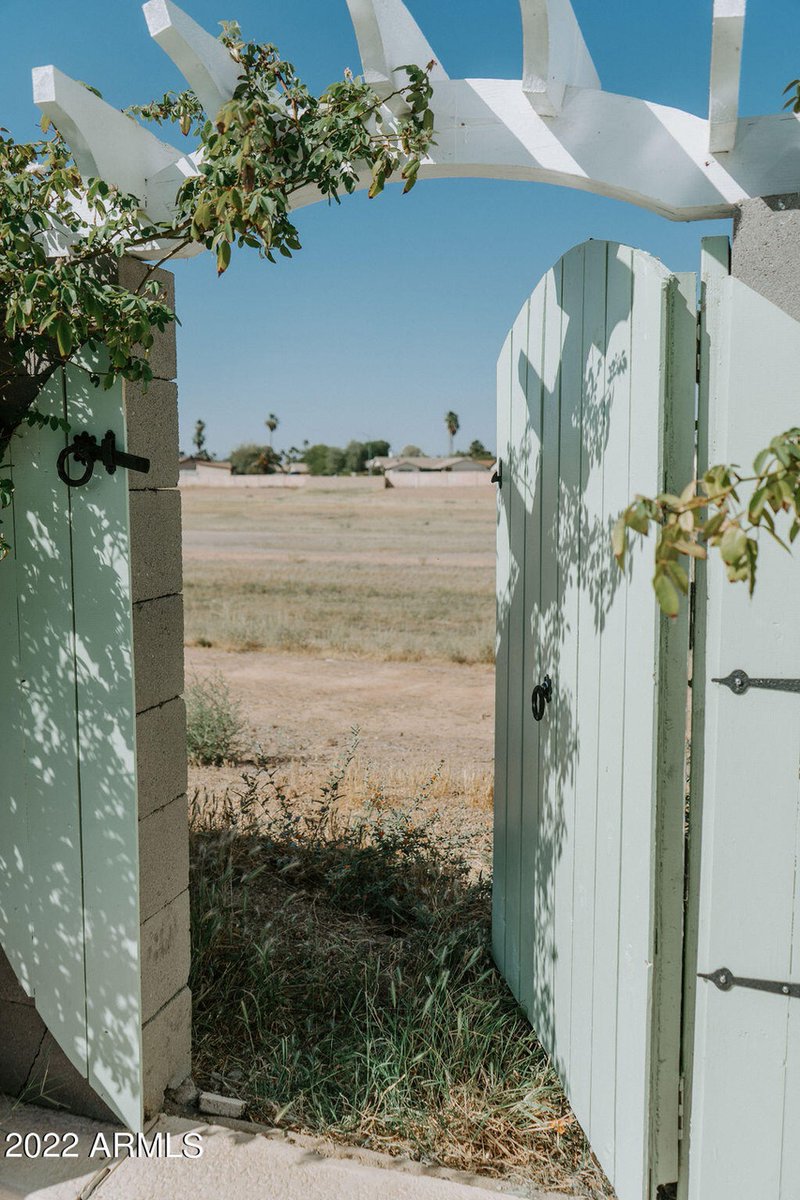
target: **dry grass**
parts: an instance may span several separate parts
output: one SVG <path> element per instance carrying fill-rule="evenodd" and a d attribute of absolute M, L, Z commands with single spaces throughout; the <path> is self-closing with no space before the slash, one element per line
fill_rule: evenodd
<path fill-rule="evenodd" d="M 246 1098 L 253 1119 L 500 1178 L 525 1188 L 540 1187 L 593 1197 L 611 1196 L 543 1050 L 490 959 L 490 878 L 476 861 L 469 826 L 443 827 L 431 798 L 437 779 L 398 806 L 373 787 L 373 801 L 358 811 L 341 791 L 352 762 L 347 758 L 316 795 L 290 793 L 271 772 L 252 772 L 213 807 L 197 796 L 193 808 L 191 873 L 195 1074 L 201 1084 Z"/>
<path fill-rule="evenodd" d="M 492 662 L 494 635 L 494 497 L 491 489 L 459 489 L 438 494 L 340 487 L 330 491 L 278 490 L 260 493 L 188 488 L 184 493 L 186 643 L 240 650 L 262 649 L 371 658 L 386 661 L 442 660 L 460 663 Z"/>

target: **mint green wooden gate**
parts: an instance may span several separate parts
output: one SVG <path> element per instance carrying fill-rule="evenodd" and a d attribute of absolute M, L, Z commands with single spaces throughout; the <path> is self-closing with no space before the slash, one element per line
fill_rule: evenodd
<path fill-rule="evenodd" d="M 704 245 L 702 319 L 698 344 L 694 276 L 675 276 L 638 250 L 592 241 L 569 252 L 538 285 L 511 330 L 498 363 L 498 596 L 494 946 L 497 962 L 552 1058 L 579 1120 L 621 1200 L 657 1200 L 659 1185 L 678 1183 L 680 1200 L 798 1200 L 800 1185 L 800 1000 L 753 989 L 721 991 L 696 976 L 725 967 L 741 977 L 800 984 L 800 700 L 796 693 L 752 690 L 741 697 L 711 681 L 740 668 L 753 677 L 800 678 L 800 570 L 797 559 L 767 545 L 753 602 L 743 587 L 728 584 L 719 561 L 698 570 L 693 663 L 692 780 L 687 811 L 684 762 L 689 668 L 686 609 L 673 623 L 659 616 L 650 587 L 652 543 L 622 576 L 611 558 L 610 533 L 614 518 L 636 492 L 679 491 L 694 474 L 696 400 L 699 470 L 718 460 L 748 463 L 769 437 L 799 422 L 800 325 L 728 274 L 728 239 L 709 239 Z M 537 722 L 530 698 L 547 674 L 553 695 Z"/>
<path fill-rule="evenodd" d="M 680 1194 L 698 1200 L 796 1200 L 800 1194 L 800 999 L 740 988 L 722 991 L 695 976 L 725 967 L 740 977 L 800 984 L 800 696 L 788 692 L 751 690 L 740 696 L 711 681 L 742 668 L 750 677 L 800 678 L 800 562 L 765 539 L 759 559 L 757 589 L 751 602 L 744 587 L 729 585 L 717 562 L 699 573 L 692 822 L 695 838 L 690 935 L 687 957 L 687 1063 L 692 1064 L 687 1086 L 688 1172 Z M 700 463 L 737 462 L 747 467 L 768 438 L 800 423 L 800 324 L 727 273 L 727 238 L 708 241 L 703 266 L 704 295 L 700 441 Z"/>
<path fill-rule="evenodd" d="M 498 618 L 494 941 L 496 960 L 555 1063 L 578 1118 L 621 1200 L 650 1196 L 651 1185 L 677 1179 L 684 742 L 688 621 L 670 623 L 655 614 L 647 561 L 622 576 L 610 552 L 610 524 L 632 495 L 691 478 L 694 398 L 694 276 L 675 277 L 646 253 L 595 240 L 570 251 L 542 280 L 518 316 L 500 357 L 498 369 L 498 453 L 503 463 L 498 505 Z M 553 679 L 553 696 L 540 723 L 531 714 L 531 691 L 547 673 Z"/>
<path fill-rule="evenodd" d="M 62 432 L 27 430 L 13 441 L 10 463 L 1 468 L 16 483 L 16 502 L 2 516 L 14 554 L 0 564 L 0 723 L 3 735 L 0 817 L 0 941 L 22 984 L 67 1057 L 130 1128 L 141 1127 L 141 1039 L 139 965 L 138 862 L 127 473 L 96 471 L 89 485 L 71 491 L 57 478 L 56 459 L 66 440 Z M 99 393 L 77 366 L 52 378 L 39 400 L 40 411 L 66 418 L 74 430 L 113 431 L 124 445 L 122 386 Z"/>

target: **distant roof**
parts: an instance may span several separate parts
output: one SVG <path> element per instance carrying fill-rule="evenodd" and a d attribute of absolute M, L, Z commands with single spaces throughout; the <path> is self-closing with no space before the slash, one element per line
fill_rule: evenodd
<path fill-rule="evenodd" d="M 396 470 L 445 471 L 464 469 L 485 470 L 489 468 L 485 460 L 477 460 L 467 456 L 452 456 L 440 457 L 418 456 L 378 456 L 368 461 L 366 465 L 368 469 L 388 471 Z"/>

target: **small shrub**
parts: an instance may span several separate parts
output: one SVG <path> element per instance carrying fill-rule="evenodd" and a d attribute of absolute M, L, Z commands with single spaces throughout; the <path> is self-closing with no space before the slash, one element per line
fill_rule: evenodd
<path fill-rule="evenodd" d="M 220 765 L 237 761 L 243 750 L 244 722 L 239 702 L 234 700 L 222 675 L 218 672 L 205 679 L 194 679 L 186 690 L 187 720 L 187 741 L 189 760 L 196 765 Z"/>

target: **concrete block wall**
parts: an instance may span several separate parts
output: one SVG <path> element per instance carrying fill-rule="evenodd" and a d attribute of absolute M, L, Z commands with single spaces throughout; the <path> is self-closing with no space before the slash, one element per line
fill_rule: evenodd
<path fill-rule="evenodd" d="M 175 325 L 158 335 L 150 356 L 155 378 L 146 391 L 139 385 L 124 383 L 128 451 L 151 459 L 149 474 L 128 473 L 130 513 L 139 825 L 142 1029 L 145 1116 L 159 1112 L 165 1089 L 182 1081 L 191 1069 L 191 996 L 187 986 L 190 959 L 186 737 L 186 722 L 183 698 L 183 624 L 177 394 Z M 41 1104 L 51 1103 L 99 1119 L 114 1120 L 105 1105 L 57 1046 L 0 949 L 0 1091 Z M 120 266 L 120 282 L 135 287 L 146 269 L 141 263 L 126 259 Z M 174 285 L 172 274 L 159 270 L 155 274 L 173 305 Z"/>
<path fill-rule="evenodd" d="M 128 473 L 131 531 L 131 557 L 137 733 L 144 1098 L 146 1116 L 159 1111 L 166 1088 L 180 1083 L 191 1070 L 191 996 L 187 986 L 190 954 L 188 867 L 186 720 L 183 698 L 183 621 L 178 431 L 176 338 L 174 324 L 157 336 L 149 357 L 155 378 L 145 391 L 140 385 L 125 383 L 127 450 L 151 459 L 149 474 Z M 133 289 L 148 269 L 136 260 L 126 260 L 121 266 L 121 282 Z M 165 291 L 169 305 L 174 308 L 174 278 L 161 269 L 153 274 Z"/>
<path fill-rule="evenodd" d="M 731 274 L 781 308 L 796 320 L 800 320 L 800 194 L 793 193 L 758 198 L 743 202 L 738 208 L 734 221 L 731 257 Z"/>

